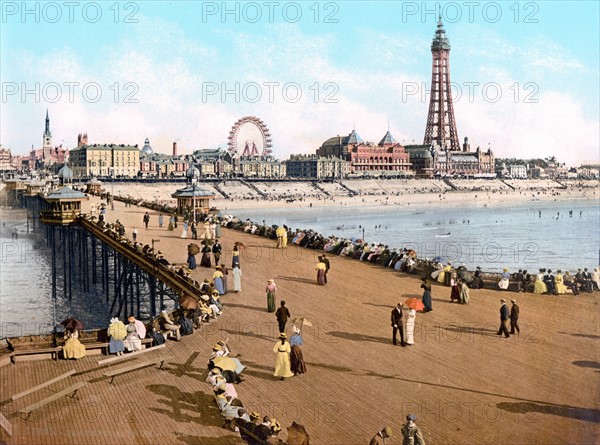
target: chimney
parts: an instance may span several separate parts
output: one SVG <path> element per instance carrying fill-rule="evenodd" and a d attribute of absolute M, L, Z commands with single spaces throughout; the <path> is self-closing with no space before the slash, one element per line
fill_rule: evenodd
<path fill-rule="evenodd" d="M 173 147 L 172 154 L 173 156 L 177 156 L 177 142 L 173 142 Z"/>

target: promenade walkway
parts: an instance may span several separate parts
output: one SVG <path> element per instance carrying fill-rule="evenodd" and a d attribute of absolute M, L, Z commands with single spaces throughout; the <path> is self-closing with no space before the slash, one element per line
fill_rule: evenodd
<path fill-rule="evenodd" d="M 400 424 L 409 412 L 415 413 L 428 444 L 591 444 L 600 441 L 600 375 L 598 294 L 550 296 L 472 290 L 470 305 L 450 304 L 448 288 L 433 286 L 433 313 L 417 313 L 415 345 L 404 348 L 391 345 L 390 311 L 397 302 L 421 295 L 418 278 L 350 259 L 332 256 L 328 285 L 316 286 L 315 251 L 290 246 L 286 251 L 275 250 L 274 241 L 223 228 L 224 263 L 230 265 L 230 249 L 236 240 L 248 246 L 240 261 L 244 275 L 242 293 L 224 295 L 225 315 L 179 342 L 168 341 L 165 353 L 171 357 L 164 371 L 151 367 L 119 376 L 112 385 L 101 375 L 107 368 L 98 366 L 97 356 L 75 361 L 24 361 L 0 368 L 0 411 L 12 423 L 13 437 L 0 432 L 0 438 L 8 444 L 170 444 L 243 445 L 237 434 L 220 428 L 222 421 L 206 382 L 206 364 L 213 342 L 229 337 L 233 354 L 241 353 L 247 381 L 237 387 L 240 398 L 249 409 L 274 416 L 287 426 L 294 420 L 308 428 L 312 444 L 335 445 L 366 444 L 383 425 L 391 425 L 395 433 L 389 445 L 400 444 Z M 308 373 L 282 382 L 272 377 L 277 326 L 274 314 L 266 312 L 265 284 L 272 277 L 278 285 L 278 302 L 284 298 L 293 317 L 306 316 L 314 325 L 303 329 Z M 150 229 L 142 229 L 144 209 L 115 202 L 115 211 L 107 213 L 110 223 L 119 218 L 130 234 L 134 225 L 138 228 L 138 240 L 148 244 L 153 237 L 162 239 L 156 246 L 171 262 L 184 263 L 189 239 L 180 239 L 181 226 L 174 233 L 157 227 L 157 213 L 151 213 Z M 517 299 L 521 307 L 521 335 L 506 339 L 497 336 L 500 297 Z M 91 382 L 78 392 L 78 399 L 63 398 L 35 412 L 25 421 L 18 410 L 80 381 Z M 11 402 L 11 396 L 75 368 L 78 373 L 50 389 Z M 198 268 L 191 275 L 196 280 L 212 277 L 212 269 Z"/>

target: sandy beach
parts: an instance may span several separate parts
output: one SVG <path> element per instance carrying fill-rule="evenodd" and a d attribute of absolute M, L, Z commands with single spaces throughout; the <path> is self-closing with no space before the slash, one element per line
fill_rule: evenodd
<path fill-rule="evenodd" d="M 3 404 L 2 413 L 13 423 L 13 437 L 2 436 L 7 444 L 96 444 L 149 443 L 220 445 L 244 444 L 236 433 L 225 430 L 205 379 L 207 362 L 213 342 L 228 337 L 234 354 L 241 353 L 247 380 L 236 389 L 245 406 L 276 418 L 286 427 L 294 420 L 304 425 L 311 435 L 311 444 L 338 445 L 366 444 L 383 425 L 390 425 L 395 433 L 389 444 L 400 444 L 399 429 L 407 413 L 415 413 L 427 444 L 593 444 L 600 440 L 600 374 L 598 293 L 556 296 L 512 293 L 489 290 L 472 290 L 469 305 L 450 304 L 450 288 L 433 286 L 433 313 L 417 313 L 415 345 L 405 348 L 391 345 L 390 310 L 400 301 L 421 295 L 420 278 L 347 258 L 332 256 L 328 285 L 317 287 L 314 268 L 317 252 L 294 246 L 278 251 L 273 240 L 223 228 L 224 263 L 231 265 L 230 249 L 236 240 L 248 246 L 240 258 L 243 275 L 242 293 L 223 295 L 224 315 L 180 342 L 168 341 L 169 366 L 166 372 L 150 367 L 124 375 L 112 386 L 103 378 L 95 356 L 72 362 L 22 362 L 0 369 L 2 399 L 71 369 L 77 369 L 76 381 L 91 381 L 74 402 L 65 398 L 37 412 L 27 422 L 15 411 L 38 399 L 34 396 Z M 273 313 L 266 313 L 265 284 L 272 277 L 278 285 L 277 300 L 285 299 L 293 317 L 306 316 L 314 326 L 303 328 L 308 373 L 282 382 L 272 377 L 277 324 Z M 180 239 L 180 228 L 173 232 L 157 228 L 157 212 L 151 212 L 150 229 L 142 229 L 143 208 L 115 203 L 115 211 L 108 211 L 108 221 L 121 220 L 128 229 L 137 225 L 141 243 L 160 238 L 159 248 L 171 262 L 184 263 L 189 239 Z M 499 298 L 516 298 L 521 306 L 521 334 L 505 339 L 496 335 L 499 322 Z M 198 268 L 191 275 L 198 280 L 212 277 L 212 269 Z M 98 202 L 93 197 L 86 205 Z"/>

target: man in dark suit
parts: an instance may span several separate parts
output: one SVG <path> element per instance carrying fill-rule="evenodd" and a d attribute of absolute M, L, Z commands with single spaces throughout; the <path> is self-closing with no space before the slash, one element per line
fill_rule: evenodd
<path fill-rule="evenodd" d="M 328 272 L 330 269 L 330 262 L 325 253 L 323 253 L 322 256 L 322 261 L 325 265 L 326 267 L 324 275 L 324 280 L 326 284 L 327 282 L 327 276 Z"/>
<path fill-rule="evenodd" d="M 498 335 L 502 335 L 503 333 L 506 338 L 510 337 L 510 335 L 506 324 L 509 318 L 509 311 L 505 299 L 501 299 L 500 302 L 501 302 L 500 313 L 500 325 L 498 333 Z"/>
<path fill-rule="evenodd" d="M 215 264 L 217 266 L 219 266 L 222 252 L 222 247 L 217 238 L 215 242 L 212 247 L 212 252 L 214 256 Z"/>
<path fill-rule="evenodd" d="M 548 293 L 553 295 L 556 294 L 555 278 L 550 269 L 549 269 L 546 274 L 545 276 L 544 274 L 543 280 L 547 287 Z"/>
<path fill-rule="evenodd" d="M 398 303 L 397 307 L 392 310 L 391 315 L 391 324 L 393 328 L 393 344 L 397 346 L 397 341 L 396 339 L 398 330 L 400 334 L 401 346 L 405 346 L 403 327 L 403 319 L 402 321 L 403 316 L 402 311 L 403 303 Z"/>
<path fill-rule="evenodd" d="M 519 313 L 519 307 L 515 299 L 511 300 L 512 305 L 510 313 L 510 328 L 511 326 L 510 333 L 515 335 L 515 331 L 520 334 L 520 329 L 518 325 Z"/>

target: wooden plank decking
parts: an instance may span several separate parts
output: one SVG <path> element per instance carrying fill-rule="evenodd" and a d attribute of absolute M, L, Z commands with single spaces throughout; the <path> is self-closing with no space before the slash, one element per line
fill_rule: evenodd
<path fill-rule="evenodd" d="M 13 438 L 1 432 L 7 444 L 177 444 L 232 445 L 243 444 L 238 434 L 221 428 L 222 422 L 206 380 L 206 363 L 214 342 L 229 336 L 231 349 L 248 367 L 245 382 L 236 388 L 246 407 L 275 417 L 287 426 L 294 420 L 305 426 L 311 435 L 311 444 L 338 445 L 366 444 L 377 430 L 389 424 L 396 432 L 389 444 L 400 444 L 399 429 L 406 414 L 414 412 L 428 444 L 589 444 L 600 441 L 600 418 L 599 293 L 556 296 L 507 293 L 486 290 L 472 291 L 470 305 L 449 304 L 449 288 L 433 286 L 433 313 L 417 313 L 415 345 L 404 348 L 391 345 L 390 310 L 399 301 L 421 294 L 418 278 L 354 260 L 332 256 L 328 285 L 317 287 L 314 271 L 316 252 L 291 246 L 285 252 L 273 249 L 274 241 L 223 229 L 224 262 L 229 265 L 232 242 L 241 241 L 248 247 L 242 258 L 243 292 L 223 295 L 224 315 L 179 342 L 167 341 L 169 360 L 164 371 L 151 367 L 120 375 L 112 385 L 102 384 L 105 367 L 98 366 L 95 359 L 24 362 L 0 368 L 1 411 L 13 425 Z M 282 382 L 272 377 L 277 326 L 274 314 L 267 313 L 264 289 L 268 278 L 274 278 L 278 286 L 278 302 L 284 298 L 293 317 L 306 316 L 315 326 L 303 328 L 308 373 Z M 160 236 L 160 249 L 172 262 L 184 262 L 189 239 L 180 239 L 180 230 L 173 232 L 157 228 L 157 214 L 153 214 L 149 230 L 138 229 L 141 243 Z M 516 298 L 521 306 L 521 335 L 506 339 L 497 336 L 499 297 Z M 27 422 L 19 417 L 18 410 L 73 384 L 75 380 L 91 382 L 76 400 L 58 400 L 34 413 Z M 36 394 L 12 402 L 9 396 L 73 368 L 78 371 L 74 376 Z M 109 212 L 109 221 L 119 218 L 130 232 L 135 224 L 139 229 L 145 209 L 124 207 L 115 201 L 116 213 Z M 200 280 L 213 276 L 211 269 L 198 268 L 191 276 Z"/>

